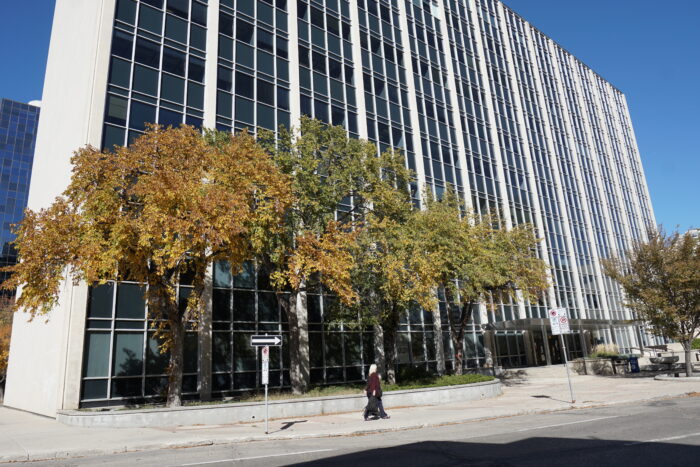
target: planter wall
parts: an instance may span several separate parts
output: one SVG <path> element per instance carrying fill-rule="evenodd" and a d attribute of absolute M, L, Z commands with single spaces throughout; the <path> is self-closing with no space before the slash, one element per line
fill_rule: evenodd
<path fill-rule="evenodd" d="M 171 409 L 165 408 L 133 410 L 85 411 L 58 411 L 57 420 L 68 425 L 87 427 L 151 427 L 207 424 L 205 425 L 227 424 L 263 420 L 265 416 L 265 402 L 253 402 L 184 407 Z M 405 406 L 434 405 L 496 397 L 502 394 L 502 388 L 499 380 L 463 385 L 386 392 L 382 398 L 385 406 L 389 411 L 392 407 Z M 269 402 L 269 419 L 307 416 L 348 412 L 360 412 L 366 404 L 367 399 L 363 394 L 304 399 L 275 400 Z"/>
<path fill-rule="evenodd" d="M 571 362 L 573 370 L 578 374 L 587 375 L 597 375 L 610 376 L 615 374 L 612 361 L 610 358 L 604 358 L 600 359 L 594 358 L 580 358 Z"/>

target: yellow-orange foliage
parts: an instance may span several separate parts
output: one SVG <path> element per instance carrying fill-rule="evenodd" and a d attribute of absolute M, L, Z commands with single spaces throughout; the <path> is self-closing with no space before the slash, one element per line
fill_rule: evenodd
<path fill-rule="evenodd" d="M 150 317 L 161 322 L 159 332 L 170 352 L 171 383 L 168 403 L 178 405 L 182 367 L 182 343 L 185 322 L 197 315 L 207 267 L 214 260 L 227 260 L 234 268 L 254 256 L 272 234 L 282 229 L 283 215 L 291 201 L 289 178 L 280 173 L 268 154 L 246 133 L 221 137 L 216 144 L 209 144 L 195 128 L 184 126 L 175 129 L 153 126 L 128 147 L 117 147 L 114 152 L 104 152 L 91 147 L 80 148 L 72 158 L 73 172 L 69 187 L 49 208 L 36 212 L 28 211 L 17 232 L 16 246 L 21 262 L 10 269 L 13 274 L 6 287 L 23 286 L 16 304 L 33 316 L 45 313 L 56 305 L 60 285 L 66 275 L 73 280 L 94 283 L 126 278 L 147 284 L 146 296 Z M 193 277 L 194 292 L 184 313 L 178 309 L 175 284 L 183 272 Z"/>

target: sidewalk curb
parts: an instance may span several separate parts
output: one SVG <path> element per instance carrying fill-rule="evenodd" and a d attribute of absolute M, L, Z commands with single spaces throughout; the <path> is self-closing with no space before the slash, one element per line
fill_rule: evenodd
<path fill-rule="evenodd" d="M 129 452 L 150 451 L 166 449 L 180 449 L 218 445 L 263 441 L 273 441 L 360 436 L 391 432 L 395 432 L 461 424 L 528 415 L 553 413 L 572 410 L 640 403 L 675 398 L 692 397 L 693 392 L 683 392 L 656 396 L 651 398 L 631 399 L 602 403 L 598 402 L 569 404 L 561 408 L 549 409 L 523 409 L 495 415 L 490 417 L 465 418 L 441 422 L 432 422 L 416 423 L 393 427 L 358 429 L 352 431 L 279 435 L 262 435 L 250 436 L 209 438 L 158 443 L 150 442 L 140 444 L 128 445 L 107 449 L 81 449 L 70 451 L 40 451 L 18 455 L 0 456 L 0 463 L 52 460 L 76 458 L 116 454 Z"/>

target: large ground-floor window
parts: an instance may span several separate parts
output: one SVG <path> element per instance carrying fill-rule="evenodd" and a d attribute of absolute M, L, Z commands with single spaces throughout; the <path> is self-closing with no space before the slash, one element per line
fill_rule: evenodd
<path fill-rule="evenodd" d="M 213 266 L 211 300 L 211 348 L 200 349 L 200 343 L 210 342 L 200 336 L 195 322 L 190 324 L 185 338 L 183 392 L 184 399 L 198 399 L 201 384 L 199 364 L 211 361 L 211 393 L 214 398 L 225 398 L 260 389 L 260 355 L 256 348 L 250 347 L 250 336 L 256 334 L 282 334 L 283 347 L 272 347 L 270 354 L 270 388 L 289 388 L 288 320 L 281 302 L 288 296 L 273 292 L 268 277 L 252 264 L 247 264 L 234 274 L 225 262 Z M 168 355 L 160 352 L 160 344 L 148 318 L 143 285 L 127 281 L 90 287 L 86 323 L 81 402 L 83 407 L 126 404 L 161 399 L 166 395 Z M 374 329 L 340 321 L 333 314 L 336 298 L 319 287 L 311 287 L 307 295 L 311 385 L 360 384 L 365 380 L 369 365 L 375 362 Z M 430 372 L 437 371 L 436 339 L 442 339 L 447 370 L 452 371 L 455 352 L 450 338 L 446 303 L 440 302 L 441 332 L 437 332 L 432 312 L 415 307 L 401 316 L 396 335 L 397 367 L 420 367 Z M 466 369 L 481 367 L 485 362 L 484 341 L 476 305 L 472 321 L 468 324 L 462 345 L 463 364 Z M 192 288 L 183 278 L 183 284 L 178 285 L 179 305 L 184 308 Z M 520 347 L 507 348 L 508 366 L 520 365 Z"/>

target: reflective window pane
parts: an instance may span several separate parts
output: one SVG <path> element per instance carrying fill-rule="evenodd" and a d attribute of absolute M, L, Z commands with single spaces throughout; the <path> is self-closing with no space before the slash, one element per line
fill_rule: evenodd
<path fill-rule="evenodd" d="M 107 105 L 105 121 L 119 125 L 126 125 L 127 107 L 128 103 L 127 99 L 112 95 L 108 95 L 107 100 Z"/>
<path fill-rule="evenodd" d="M 186 44 L 187 42 L 187 22 L 175 17 L 171 15 L 167 15 L 166 22 L 166 30 L 165 34 L 167 38 Z"/>
<path fill-rule="evenodd" d="M 184 92 L 185 80 L 166 74 L 162 74 L 161 83 L 161 98 L 182 104 L 184 101 Z"/>
<path fill-rule="evenodd" d="M 185 54 L 169 47 L 165 47 L 163 51 L 163 70 L 180 76 L 185 76 L 185 71 L 186 63 Z"/>
<path fill-rule="evenodd" d="M 136 376 L 142 374 L 143 356 L 143 333 L 129 333 L 117 332 L 114 337 L 115 341 L 114 348 L 114 353 L 112 374 L 115 376 Z"/>
<path fill-rule="evenodd" d="M 206 30 L 198 26 L 193 24 L 190 28 L 190 44 L 191 46 L 204 51 L 206 50 Z"/>
<path fill-rule="evenodd" d="M 188 78 L 195 81 L 203 83 L 204 81 L 205 70 L 205 66 L 204 61 L 190 55 L 189 60 Z"/>
<path fill-rule="evenodd" d="M 204 87 L 198 84 L 189 81 L 188 86 L 188 92 L 187 105 L 194 108 L 203 109 L 203 105 Z"/>
<path fill-rule="evenodd" d="M 133 37 L 129 34 L 119 31 L 115 31 L 113 36 L 112 45 L 112 54 L 121 57 L 125 58 L 130 60 L 132 56 L 132 51 Z"/>
<path fill-rule="evenodd" d="M 134 84 L 133 89 L 136 91 L 153 96 L 157 96 L 158 84 L 158 77 L 159 73 L 155 70 L 139 65 L 135 65 L 134 74 Z"/>
<path fill-rule="evenodd" d="M 145 319 L 145 311 L 144 288 L 136 284 L 129 284 L 123 283 L 118 285 L 116 317 L 120 318 L 141 319 Z"/>
<path fill-rule="evenodd" d="M 112 312 L 114 293 L 114 282 L 108 282 L 101 285 L 90 287 L 90 295 L 88 309 L 88 318 L 111 318 Z"/>
<path fill-rule="evenodd" d="M 183 114 L 173 111 L 167 109 L 161 108 L 159 114 L 159 119 L 158 123 L 166 127 L 171 126 L 174 128 L 176 128 L 183 123 Z"/>
<path fill-rule="evenodd" d="M 136 4 L 134 0 L 118 0 L 116 14 L 116 19 L 130 24 L 134 24 L 135 17 L 136 13 Z"/>
<path fill-rule="evenodd" d="M 109 376 L 109 359 L 110 333 L 104 332 L 86 332 L 85 350 L 84 377 L 92 377 Z"/>
<path fill-rule="evenodd" d="M 158 69 L 160 62 L 160 45 L 142 38 L 138 38 L 136 42 L 135 60 L 139 63 L 153 67 Z"/>
<path fill-rule="evenodd" d="M 151 123 L 155 122 L 155 115 L 156 109 L 154 106 L 135 101 L 132 100 L 131 107 L 129 124 L 131 128 L 144 131 L 146 127 L 146 123 Z"/>
<path fill-rule="evenodd" d="M 141 6 L 139 14 L 139 28 L 144 29 L 155 34 L 161 35 L 162 31 L 162 26 L 163 14 L 162 12 L 146 6 Z"/>
<path fill-rule="evenodd" d="M 130 83 L 131 66 L 130 62 L 125 61 L 114 57 L 113 56 L 111 60 L 109 80 L 110 84 L 128 88 Z"/>

